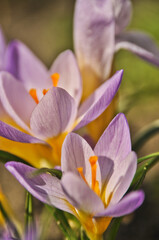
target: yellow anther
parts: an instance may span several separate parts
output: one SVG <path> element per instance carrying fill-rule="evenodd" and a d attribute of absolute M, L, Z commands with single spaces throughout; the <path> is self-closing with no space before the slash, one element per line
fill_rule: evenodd
<path fill-rule="evenodd" d="M 94 191 L 99 197 L 100 195 L 99 182 L 96 180 L 95 184 Z"/>
<path fill-rule="evenodd" d="M 90 157 L 89 161 L 91 165 L 92 177 L 92 189 L 94 190 L 95 189 L 96 179 L 96 172 L 97 166 L 96 161 L 97 163 L 98 157 L 97 156 L 93 156 L 91 157 Z"/>
<path fill-rule="evenodd" d="M 29 93 L 36 103 L 38 104 L 39 102 L 37 95 L 36 89 L 32 88 L 33 89 L 30 89 Z"/>
<path fill-rule="evenodd" d="M 43 89 L 43 95 L 45 95 L 49 90 L 50 89 Z"/>
<path fill-rule="evenodd" d="M 85 182 L 88 184 L 86 179 L 85 178 L 84 174 L 83 173 L 83 167 L 79 167 L 78 169 L 77 167 L 77 170 Z"/>
<path fill-rule="evenodd" d="M 99 183 L 96 179 L 97 164 L 95 163 L 98 161 L 98 157 L 97 156 L 93 156 L 89 158 L 89 161 L 91 165 L 92 177 L 92 190 L 98 194 L 96 195 L 100 195 Z"/>
<path fill-rule="evenodd" d="M 54 88 L 55 87 L 59 84 L 58 83 L 60 76 L 58 73 L 55 73 L 51 75 L 52 80 L 53 84 Z"/>
<path fill-rule="evenodd" d="M 96 156 L 91 156 L 89 159 L 90 165 L 91 163 L 91 166 L 95 164 L 96 164 L 97 160 L 98 162 L 98 157 Z"/>

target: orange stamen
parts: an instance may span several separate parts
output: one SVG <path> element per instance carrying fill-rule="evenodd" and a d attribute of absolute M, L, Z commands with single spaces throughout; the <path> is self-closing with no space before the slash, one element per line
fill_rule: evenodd
<path fill-rule="evenodd" d="M 50 89 L 43 89 L 43 95 L 45 95 L 49 90 Z"/>
<path fill-rule="evenodd" d="M 55 74 L 51 75 L 52 80 L 54 88 L 55 87 L 56 87 L 58 83 L 60 76 L 58 73 L 53 73 Z"/>
<path fill-rule="evenodd" d="M 94 191 L 99 197 L 100 195 L 99 182 L 96 180 L 95 185 Z"/>
<path fill-rule="evenodd" d="M 92 189 L 95 193 L 96 192 L 97 195 L 100 195 L 99 183 L 96 179 L 97 164 L 96 163 L 98 159 L 98 158 L 97 156 L 93 156 L 91 157 L 90 157 L 89 161 L 91 165 L 92 177 Z"/>
<path fill-rule="evenodd" d="M 98 157 L 97 156 L 94 156 L 90 157 L 89 161 L 91 165 L 92 177 L 92 188 L 94 191 L 96 180 L 96 172 L 97 166 L 96 161 L 97 163 Z"/>
<path fill-rule="evenodd" d="M 29 93 L 36 103 L 38 104 L 39 102 L 37 95 L 36 89 L 32 89 L 34 88 L 30 89 Z"/>
<path fill-rule="evenodd" d="M 83 167 L 81 167 L 77 168 L 78 171 L 81 176 L 86 183 L 87 184 L 88 184 L 86 179 L 85 178 L 84 174 L 83 173 Z"/>

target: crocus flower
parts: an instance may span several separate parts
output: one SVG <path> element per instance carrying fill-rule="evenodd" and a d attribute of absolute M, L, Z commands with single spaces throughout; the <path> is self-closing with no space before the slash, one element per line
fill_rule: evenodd
<path fill-rule="evenodd" d="M 65 81 L 59 81 L 58 86 L 63 87 L 67 86 L 67 90 L 71 95 L 75 95 L 78 102 L 81 94 L 82 87 L 81 89 L 81 84 L 80 75 L 77 73 L 78 69 L 75 62 L 73 54 L 69 51 L 65 51 L 63 54 L 58 56 L 57 60 L 52 65 L 49 70 L 46 67 L 30 50 L 26 45 L 21 42 L 17 40 L 12 40 L 6 47 L 4 36 L 0 30 L 0 63 L 3 63 L 3 66 L 0 65 L 0 71 L 4 70 L 12 74 L 17 80 L 23 84 L 28 91 L 35 88 L 38 92 L 38 93 L 41 97 L 43 89 L 49 88 L 51 84 L 49 80 L 47 81 L 55 70 L 59 70 L 60 74 L 61 74 L 61 78 L 65 77 Z M 76 76 L 73 81 L 74 81 L 74 86 L 72 86 L 72 81 L 71 77 L 73 77 Z M 71 67 L 67 65 L 72 64 Z M 71 74 L 69 73 L 71 68 Z M 65 73 L 67 69 L 67 74 Z M 60 65 L 65 64 L 62 66 Z"/>
<path fill-rule="evenodd" d="M 68 50 L 59 55 L 51 68 L 52 77 L 47 77 L 44 82 L 43 74 L 40 79 L 41 73 L 36 71 L 36 63 L 39 64 L 37 60 L 28 63 L 30 65 L 35 63 L 35 75 L 38 74 L 35 78 L 29 77 L 30 72 L 26 72 L 27 77 L 20 81 L 16 79 L 10 74 L 6 72 L 0 72 L 0 95 L 1 101 L 5 110 L 12 119 L 18 128 L 16 129 L 9 125 L 3 122 L 0 122 L 0 136 L 13 141 L 24 143 L 37 143 L 31 146 L 21 144 L 2 139 L 1 140 L 0 145 L 1 149 L 11 152 L 27 160 L 34 161 L 34 166 L 39 166 L 40 162 L 48 160 L 52 163 L 60 163 L 61 146 L 64 139 L 68 132 L 79 129 L 87 124 L 96 118 L 107 108 L 118 89 L 120 84 L 123 72 L 122 70 L 117 72 L 111 79 L 102 85 L 79 107 L 79 104 L 82 92 L 81 79 L 76 60 L 72 52 Z M 18 63 L 22 66 L 17 67 L 21 71 L 27 63 L 21 59 Z M 30 56 L 23 45 L 21 45 L 24 51 L 24 55 Z M 23 132 L 19 131 L 23 128 Z"/>
<path fill-rule="evenodd" d="M 0 71 L 6 71 L 12 74 L 15 78 L 17 80 L 23 84 L 28 91 L 31 89 L 36 89 L 38 95 L 41 99 L 43 89 L 48 88 L 51 86 L 50 76 L 56 71 L 60 72 L 61 80 L 63 77 L 66 81 L 59 81 L 58 86 L 61 87 L 66 88 L 70 95 L 74 97 L 74 95 L 78 103 L 81 97 L 81 93 L 82 89 L 81 84 L 80 74 L 76 73 L 79 71 L 75 60 L 73 55 L 71 51 L 66 51 L 62 54 L 58 56 L 57 60 L 53 63 L 49 70 L 46 67 L 31 51 L 27 46 L 20 41 L 16 40 L 11 41 L 8 45 L 5 42 L 4 36 L 0 28 Z M 71 83 L 74 82 L 74 85 Z"/>
<path fill-rule="evenodd" d="M 101 83 L 109 78 L 114 70 L 113 62 L 115 53 L 122 48 L 130 51 L 149 62 L 159 67 L 159 50 L 148 35 L 139 32 L 131 31 L 125 31 L 126 26 L 128 25 L 131 19 L 132 11 L 131 0 L 76 0 L 74 19 L 74 41 L 75 55 L 76 55 L 83 81 L 83 100 L 89 96 Z M 94 140 L 97 141 L 104 130 L 114 116 L 117 106 L 117 97 L 105 112 L 96 120 L 91 123 L 87 126 L 89 133 Z M 98 124 L 98 130 L 96 127 Z"/>
<path fill-rule="evenodd" d="M 82 88 L 81 79 L 76 61 L 72 52 L 68 50 L 59 55 L 48 72 L 47 68 L 44 65 L 24 44 L 18 41 L 12 41 L 8 46 L 5 56 L 6 64 L 4 68 L 18 78 L 15 78 L 6 72 L 1 72 L 0 77 L 1 90 L 0 97 L 4 108 L 8 116 L 2 119 L 7 123 L 11 124 L 21 130 L 25 131 L 25 133 L 31 133 L 30 126 L 30 118 L 33 110 L 37 105 L 39 110 L 39 104 L 37 104 L 45 93 L 47 100 L 41 102 L 50 101 L 49 107 L 48 107 L 42 111 L 45 118 L 52 122 L 53 129 L 60 128 L 60 120 L 59 122 L 60 112 L 54 116 L 54 112 L 59 110 L 54 105 L 60 105 L 60 97 L 61 91 L 64 96 L 64 102 L 67 101 L 67 106 L 73 105 L 72 106 L 68 113 L 69 114 L 75 104 L 74 114 L 76 114 L 76 109 L 80 102 Z M 32 159 L 31 161 L 33 165 L 38 167 L 47 164 L 46 159 L 52 161 L 51 151 L 46 145 L 38 144 L 34 145 L 26 144 L 20 144 L 16 142 L 11 142 L 4 139 L 1 139 L 0 145 L 1 149 L 8 151 L 25 159 Z M 7 127 L 12 130 L 10 132 L 12 136 L 6 135 L 1 132 L 1 136 L 8 138 L 12 140 L 27 143 L 35 141 L 30 139 L 25 135 L 26 139 L 15 138 L 15 130 L 1 122 L 6 132 Z M 58 87 L 54 92 L 52 97 L 50 93 L 49 100 L 46 93 L 50 87 L 52 87 L 52 80 L 56 86 L 58 78 L 58 74 L 60 74 L 60 79 L 58 83 Z M 68 124 L 73 114 L 69 116 L 63 116 L 63 129 Z M 53 106 L 54 110 L 52 112 L 50 98 L 55 101 Z M 48 112 L 50 112 L 55 121 L 49 120 Z M 51 73 L 54 73 L 57 72 L 51 81 Z M 67 94 L 64 90 L 59 90 L 59 86 L 67 90 Z M 62 110 L 62 105 L 63 103 L 61 99 L 61 106 L 58 108 Z M 41 108 L 45 107 L 40 102 Z M 58 96 L 56 97 L 55 91 L 57 91 Z M 22 134 L 16 131 L 17 134 L 21 135 Z M 47 113 L 44 113 L 45 110 L 48 111 Z M 61 136 L 61 141 L 64 139 Z"/>
<path fill-rule="evenodd" d="M 76 56 L 79 64 L 83 79 L 84 85 L 84 98 L 88 96 L 100 83 L 101 81 L 105 80 L 109 77 L 111 73 L 114 54 L 120 49 L 126 49 L 134 53 L 145 60 L 159 67 L 159 49 L 155 45 L 148 35 L 144 34 L 140 32 L 130 31 L 125 31 L 126 26 L 128 25 L 131 19 L 132 11 L 131 0 L 76 0 L 74 19 L 74 44 Z"/>
<path fill-rule="evenodd" d="M 129 193 L 125 195 L 131 183 L 136 171 L 137 163 L 137 158 L 135 153 L 131 149 L 131 142 L 128 124 L 124 114 L 118 114 L 112 121 L 99 140 L 93 150 L 87 142 L 81 137 L 74 133 L 69 133 L 65 139 L 63 144 L 62 151 L 61 169 L 63 174 L 61 180 L 49 174 L 34 175 L 35 168 L 30 167 L 21 163 L 11 162 L 7 163 L 6 167 L 30 193 L 41 201 L 73 214 L 78 218 L 86 231 L 90 239 L 101 239 L 102 234 L 107 228 L 112 218 L 122 216 L 130 213 L 140 206 L 144 199 L 144 193 L 140 190 Z"/>

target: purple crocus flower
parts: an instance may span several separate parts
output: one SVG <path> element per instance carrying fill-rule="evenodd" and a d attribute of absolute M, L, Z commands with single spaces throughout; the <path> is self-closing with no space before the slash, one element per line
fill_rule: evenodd
<path fill-rule="evenodd" d="M 81 93 L 82 89 L 80 76 L 76 61 L 72 52 L 68 50 L 59 55 L 52 65 L 49 70 L 46 67 L 31 51 L 26 45 L 21 42 L 17 40 L 12 40 L 7 46 L 5 42 L 4 36 L 0 28 L 0 71 L 5 71 L 11 73 L 15 78 L 18 82 L 22 83 L 27 91 L 31 89 L 36 89 L 36 93 L 39 99 L 42 97 L 42 93 L 43 89 L 47 89 L 51 87 L 51 81 L 50 76 L 57 71 L 60 75 L 60 79 L 66 79 L 63 81 L 59 80 L 58 86 L 67 89 L 68 93 L 77 100 L 77 105 L 79 102 L 81 97 Z M 4 110 L 0 115 L 1 119 L 3 118 Z M 4 107 L 0 106 L 0 111 L 2 111 Z M 13 78 L 8 76 L 5 78 Z M 5 118 L 7 118 L 6 115 L 5 113 Z"/>
<path fill-rule="evenodd" d="M 134 53 L 138 56 L 147 61 L 159 67 L 159 50 L 149 36 L 143 33 L 135 31 L 125 31 L 126 26 L 129 24 L 131 18 L 132 12 L 131 0 L 76 0 L 74 19 L 74 43 L 76 56 L 81 70 L 84 84 L 84 98 L 90 94 L 99 84 L 101 81 L 105 80 L 110 76 L 112 68 L 112 64 L 114 55 L 118 50 L 122 49 L 126 49 Z"/>
<path fill-rule="evenodd" d="M 34 59 L 31 63 L 29 60 L 30 54 L 23 45 L 20 44 L 24 52 L 21 56 L 25 56 L 25 61 L 23 61 L 23 57 L 19 62 L 18 72 L 22 71 L 25 76 L 20 82 L 7 72 L 0 72 L 0 97 L 4 108 L 10 117 L 24 132 L 20 131 L 1 121 L 0 124 L 0 136 L 15 141 L 25 143 L 36 143 L 46 145 L 49 156 L 45 156 L 44 151 L 41 150 L 42 154 L 41 158 L 55 162 L 59 164 L 60 160 L 61 146 L 64 139 L 68 132 L 79 129 L 95 119 L 107 108 L 117 91 L 121 82 L 123 71 L 119 71 L 108 81 L 104 83 L 84 102 L 79 106 L 82 90 L 81 78 L 74 54 L 69 49 L 58 56 L 50 70 L 50 74 L 53 73 L 52 77 L 45 76 L 45 82 L 42 72 L 36 72 L 37 68 L 35 67 L 40 63 L 30 56 L 30 59 Z M 26 150 L 20 146 L 16 147 L 14 144 L 13 152 L 10 148 L 11 142 L 1 145 L 1 149 L 6 150 L 9 146 L 10 152 L 25 158 Z M 28 71 L 28 66 L 25 72 L 23 71 L 26 65 L 35 65 L 34 71 L 35 72 Z M 39 156 L 35 156 L 30 158 L 36 160 L 40 157 Z M 53 147 L 53 151 L 49 148 L 48 143 Z M 25 54 L 29 57 L 27 62 L 27 58 Z M 42 71 L 43 68 L 38 68 Z M 32 77 L 35 73 L 35 78 Z"/>
<path fill-rule="evenodd" d="M 132 212 L 141 205 L 144 199 L 144 193 L 140 190 L 129 193 L 125 195 L 131 183 L 136 171 L 137 163 L 137 159 L 136 155 L 131 149 L 131 142 L 128 124 L 124 114 L 118 114 L 112 121 L 102 135 L 93 150 L 87 142 L 81 137 L 74 133 L 69 133 L 63 142 L 62 153 L 61 167 L 63 174 L 61 180 L 48 174 L 43 174 L 36 176 L 33 174 L 36 169 L 20 163 L 12 162 L 7 163 L 6 167 L 30 193 L 41 201 L 73 214 L 78 218 L 86 231 L 90 239 L 100 239 L 102 234 L 107 228 L 113 217 L 123 216 Z"/>

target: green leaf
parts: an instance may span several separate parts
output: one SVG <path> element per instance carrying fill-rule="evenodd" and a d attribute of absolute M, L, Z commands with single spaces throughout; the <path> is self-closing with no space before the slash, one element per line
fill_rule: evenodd
<path fill-rule="evenodd" d="M 64 212 L 58 209 L 52 207 L 48 205 L 46 205 L 48 209 L 52 212 L 53 216 L 56 221 L 57 225 L 59 226 L 66 238 L 70 240 L 74 240 L 78 239 L 78 235 L 77 237 L 76 235 L 70 226 Z"/>
<path fill-rule="evenodd" d="M 158 156 L 159 158 L 159 152 L 155 152 L 155 153 L 150 154 L 146 156 L 139 158 L 137 162 L 138 162 L 138 164 L 142 163 L 142 162 L 151 158 L 156 157 Z"/>
<path fill-rule="evenodd" d="M 29 229 L 31 224 L 32 224 L 33 220 L 33 209 L 32 200 L 32 196 L 28 191 L 26 194 L 26 199 L 25 214 L 25 228 L 27 233 Z"/>
<path fill-rule="evenodd" d="M 140 188 L 141 185 L 147 173 L 155 164 L 159 162 L 159 156 L 155 157 L 154 158 L 149 160 L 137 169 L 136 173 L 133 180 L 130 188 L 131 190 L 135 190 L 139 188 Z"/>
<path fill-rule="evenodd" d="M 139 189 L 143 182 L 145 178 L 147 171 L 147 167 L 145 166 L 141 166 L 143 167 L 140 167 L 136 173 L 130 188 L 130 192 L 131 190 L 135 190 Z"/>
<path fill-rule="evenodd" d="M 155 121 L 141 129 L 135 137 L 133 141 L 132 148 L 132 149 L 136 151 L 140 148 L 141 148 L 144 143 L 151 138 L 151 137 L 159 132 L 159 120 L 157 120 Z"/>
<path fill-rule="evenodd" d="M 26 164 L 30 166 L 33 166 L 27 162 L 23 159 L 17 156 L 5 151 L 0 150 L 0 161 L 4 164 L 8 162 L 13 161 L 20 162 Z"/>
<path fill-rule="evenodd" d="M 82 226 L 81 227 L 81 231 L 80 236 L 81 234 L 81 240 L 89 240 L 89 239 L 86 234 Z"/>
<path fill-rule="evenodd" d="M 31 177 L 34 177 L 41 174 L 46 173 L 48 173 L 55 177 L 57 177 L 59 179 L 63 178 L 62 177 L 62 171 L 56 169 L 42 168 L 40 169 L 38 169 L 34 171 L 31 175 L 33 176 Z"/>
<path fill-rule="evenodd" d="M 81 228 L 81 225 L 78 219 L 73 215 L 71 213 L 65 212 L 65 215 L 68 220 L 69 221 L 73 222 L 73 223 L 76 229 L 77 228 Z"/>
<path fill-rule="evenodd" d="M 106 231 L 104 235 L 104 239 L 107 240 L 115 240 L 120 226 L 122 219 L 122 217 L 118 218 L 114 218 L 112 221 L 112 222 L 110 226 L 110 228 L 108 232 Z"/>

